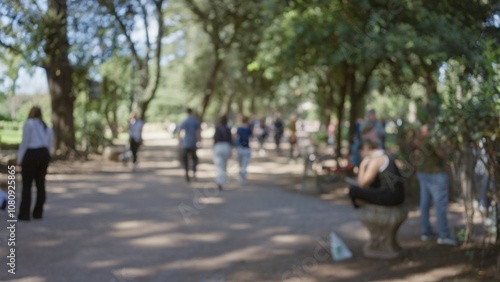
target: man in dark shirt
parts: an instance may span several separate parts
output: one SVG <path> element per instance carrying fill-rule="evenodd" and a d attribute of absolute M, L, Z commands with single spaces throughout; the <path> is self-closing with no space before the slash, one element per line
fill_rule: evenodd
<path fill-rule="evenodd" d="M 248 117 L 242 117 L 242 125 L 238 127 L 237 132 L 238 140 L 237 138 L 238 145 L 237 149 L 238 159 L 240 170 L 240 179 L 242 184 L 245 184 L 247 179 L 247 168 L 250 161 L 251 155 L 251 150 L 249 146 L 250 140 L 251 134 L 252 136 L 252 131 L 249 125 L 249 121 Z"/>
<path fill-rule="evenodd" d="M 284 124 L 282 120 L 279 117 L 275 120 L 274 125 L 274 136 L 276 147 L 277 152 L 280 153 L 280 144 L 282 137 L 284 133 Z"/>
<path fill-rule="evenodd" d="M 196 167 L 198 162 L 197 151 L 197 142 L 201 141 L 201 128 L 200 123 L 193 113 L 192 109 L 188 108 L 187 110 L 188 116 L 181 124 L 179 134 L 184 133 L 183 138 L 181 142 L 183 164 L 185 169 L 185 173 L 186 181 L 190 183 L 189 170 L 189 156 L 191 156 L 192 162 L 193 177 L 197 178 L 196 177 Z"/>

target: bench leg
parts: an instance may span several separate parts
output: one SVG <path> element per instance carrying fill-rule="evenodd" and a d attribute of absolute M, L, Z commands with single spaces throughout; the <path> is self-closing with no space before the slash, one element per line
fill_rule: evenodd
<path fill-rule="evenodd" d="M 391 259 L 395 258 L 401 255 L 402 249 L 398 243 L 396 238 L 398 229 L 404 221 L 405 219 L 404 217 L 402 220 L 391 225 L 392 226 L 373 224 L 374 223 L 368 224 L 364 223 L 370 234 L 370 239 L 363 248 L 363 252 L 365 256 L 370 258 Z"/>

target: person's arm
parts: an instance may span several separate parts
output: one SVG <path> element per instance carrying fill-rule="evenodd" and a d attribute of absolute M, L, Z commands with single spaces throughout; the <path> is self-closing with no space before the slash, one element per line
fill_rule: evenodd
<path fill-rule="evenodd" d="M 234 144 L 236 145 L 239 145 L 240 141 L 240 137 L 241 129 L 242 128 L 238 127 L 233 137 L 234 142 L 235 140 Z"/>
<path fill-rule="evenodd" d="M 439 147 L 434 150 L 434 151 L 437 156 L 441 159 L 446 159 L 447 155 L 446 151 L 442 148 Z"/>
<path fill-rule="evenodd" d="M 143 141 L 142 135 L 144 126 L 144 122 L 142 119 L 141 122 L 139 132 L 139 136 L 140 142 L 142 145 Z"/>
<path fill-rule="evenodd" d="M 53 129 L 51 128 L 47 128 L 49 136 L 48 141 L 48 149 L 51 156 L 54 155 L 54 142 Z"/>
<path fill-rule="evenodd" d="M 21 166 L 23 158 L 27 150 L 28 143 L 31 138 L 32 129 L 28 121 L 26 121 L 23 127 L 22 140 L 20 145 L 19 146 L 17 158 L 17 165 Z"/>
<path fill-rule="evenodd" d="M 196 137 L 198 142 L 201 142 L 202 139 L 201 134 L 201 126 L 198 122 L 197 126 Z"/>
<path fill-rule="evenodd" d="M 185 121 L 181 123 L 179 127 L 178 125 L 177 132 L 177 136 L 180 141 L 181 137 L 181 133 L 185 128 Z"/>
<path fill-rule="evenodd" d="M 445 162 L 449 160 L 448 159 L 450 154 L 450 143 L 446 140 L 440 140 L 441 142 L 435 146 L 435 153 L 439 158 Z"/>
<path fill-rule="evenodd" d="M 221 139 L 220 137 L 221 133 L 219 126 L 217 125 L 215 128 L 214 136 L 213 137 L 214 143 Z"/>
<path fill-rule="evenodd" d="M 233 145 L 234 143 L 235 138 L 234 140 L 233 130 L 231 129 L 230 129 L 229 130 L 230 144 Z"/>
<path fill-rule="evenodd" d="M 381 159 L 382 158 L 379 157 L 375 158 L 365 158 L 362 162 L 360 166 L 360 172 L 358 178 L 359 185 L 361 188 L 365 188 L 369 186 L 375 179 L 379 171 L 379 169 L 381 165 Z"/>

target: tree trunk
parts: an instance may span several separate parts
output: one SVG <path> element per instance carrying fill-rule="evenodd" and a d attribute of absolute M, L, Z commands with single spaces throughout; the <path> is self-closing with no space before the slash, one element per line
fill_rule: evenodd
<path fill-rule="evenodd" d="M 203 98 L 201 111 L 199 115 L 200 122 L 203 121 L 204 116 L 208 107 L 210 100 L 215 90 L 217 81 L 217 75 L 221 67 L 223 62 L 217 54 L 211 71 L 207 80 Z"/>
<path fill-rule="evenodd" d="M 324 93 L 325 101 L 324 99 L 324 104 L 322 107 L 322 115 L 323 117 L 321 127 L 327 131 L 331 121 L 331 116 L 332 110 L 335 106 L 334 100 L 333 98 L 334 92 L 333 94 L 333 89 L 329 89 L 331 90 L 326 93 Z"/>
<path fill-rule="evenodd" d="M 341 155 L 342 137 L 342 127 L 344 111 L 344 107 L 345 95 L 344 98 L 341 98 L 341 102 L 338 104 L 336 109 L 337 115 L 337 121 L 338 119 L 337 127 L 335 132 L 336 136 L 336 144 L 335 153 L 338 157 L 339 156 Z"/>
<path fill-rule="evenodd" d="M 360 100 L 361 100 L 359 96 L 361 96 L 363 92 L 357 92 L 356 89 L 356 74 L 354 71 L 350 80 L 349 95 L 350 100 L 349 119 L 348 148 L 349 152 L 353 141 L 353 139 L 352 141 L 355 131 L 355 127 L 356 121 L 358 117 Z"/>
<path fill-rule="evenodd" d="M 346 66 L 344 76 L 344 81 L 341 86 L 339 94 L 339 98 L 338 102 L 336 106 L 336 111 L 338 122 L 336 130 L 336 143 L 335 153 L 338 157 L 341 155 L 342 143 L 342 126 L 344 114 L 344 106 L 347 94 L 348 88 L 350 85 L 350 81 L 354 80 L 354 70 L 350 66 Z"/>
<path fill-rule="evenodd" d="M 111 132 L 113 140 L 114 139 L 118 138 L 118 134 L 116 122 L 115 106 L 116 98 L 114 99 L 106 102 L 105 108 L 104 110 L 104 114 L 106 121 L 107 124 Z M 111 117 L 110 119 L 110 115 L 111 113 Z"/>
<path fill-rule="evenodd" d="M 72 80 L 72 70 L 68 58 L 69 43 L 67 37 L 67 7 L 66 0 L 48 0 L 48 18 L 47 23 L 49 32 L 46 37 L 46 43 L 44 47 L 46 55 L 46 61 L 44 65 L 46 72 L 51 99 L 52 111 L 52 121 L 54 133 L 54 143 L 57 153 L 67 157 L 69 152 L 75 150 L 75 136 L 73 112 L 74 106 L 74 98 L 72 94 L 73 83 Z"/>
<path fill-rule="evenodd" d="M 472 151 L 467 145 L 464 149 L 464 158 L 462 162 L 460 174 L 461 185 L 462 191 L 462 195 L 464 198 L 464 202 L 466 225 L 466 233 L 465 242 L 469 242 L 472 240 L 474 231 L 473 226 L 474 226 L 473 221 L 474 214 L 473 201 L 474 200 L 473 193 L 473 189 L 474 165 L 473 160 Z"/>
<path fill-rule="evenodd" d="M 424 77 L 425 81 L 426 97 L 427 98 L 424 104 L 424 106 L 426 110 L 429 114 L 429 116 L 436 116 L 439 109 L 439 96 L 437 92 L 437 85 L 436 81 L 433 76 L 433 73 L 434 69 L 430 68 L 425 73 Z"/>
<path fill-rule="evenodd" d="M 470 218 L 473 217 L 473 209 L 470 200 L 471 202 L 471 193 L 470 182 L 467 180 L 466 165 L 464 164 L 460 173 L 461 185 L 462 194 L 464 198 L 464 213 L 466 221 L 466 234 L 464 240 L 465 242 L 469 242 L 473 230 L 471 226 Z"/>
<path fill-rule="evenodd" d="M 117 114 L 118 108 L 118 104 L 116 103 L 114 103 L 112 113 L 112 130 L 113 138 L 118 138 L 118 126 L 119 128 Z"/>
<path fill-rule="evenodd" d="M 250 114 L 255 116 L 255 117 L 257 116 L 256 109 L 256 105 L 255 96 L 252 95 L 250 98 Z"/>
<path fill-rule="evenodd" d="M 354 93 L 351 93 L 350 99 L 350 103 L 351 105 L 349 111 L 349 149 L 350 149 L 353 142 L 353 140 L 355 133 L 355 129 L 357 120 L 359 117 L 359 108 L 361 100 L 356 98 L 356 95 L 351 95 Z"/>
<path fill-rule="evenodd" d="M 353 142 L 353 138 L 355 131 L 355 126 L 357 118 L 360 117 L 360 109 L 363 103 L 364 98 L 368 91 L 368 86 L 373 73 L 376 68 L 380 62 L 376 61 L 371 68 L 367 70 L 364 74 L 363 80 L 359 91 L 356 90 L 356 84 L 357 82 L 356 77 L 356 73 L 353 69 L 350 91 L 350 98 L 351 108 L 350 106 L 349 120 L 350 124 L 349 129 L 349 151 Z"/>
<path fill-rule="evenodd" d="M 238 111 L 238 115 L 239 114 L 242 116 L 247 116 L 249 115 L 245 113 L 244 108 L 244 102 L 243 98 L 239 97 L 238 99 L 237 97 L 236 103 Z"/>
<path fill-rule="evenodd" d="M 221 116 L 226 115 L 228 115 L 230 111 L 232 102 L 233 102 L 234 94 L 235 94 L 234 91 L 230 90 L 224 98 L 223 104 L 222 105 L 220 111 L 219 111 Z"/>

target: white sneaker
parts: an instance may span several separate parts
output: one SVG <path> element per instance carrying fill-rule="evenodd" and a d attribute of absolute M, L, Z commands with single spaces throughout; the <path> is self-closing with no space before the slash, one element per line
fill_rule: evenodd
<path fill-rule="evenodd" d="M 445 245 L 454 246 L 458 245 L 458 241 L 456 239 L 452 238 L 438 238 L 437 240 L 437 244 L 441 245 Z"/>
<path fill-rule="evenodd" d="M 132 164 L 131 171 L 134 172 L 137 170 L 137 164 Z"/>
<path fill-rule="evenodd" d="M 431 235 L 426 234 L 422 234 L 421 237 L 421 241 L 428 241 L 432 240 L 435 236 L 434 234 L 429 234 Z"/>

